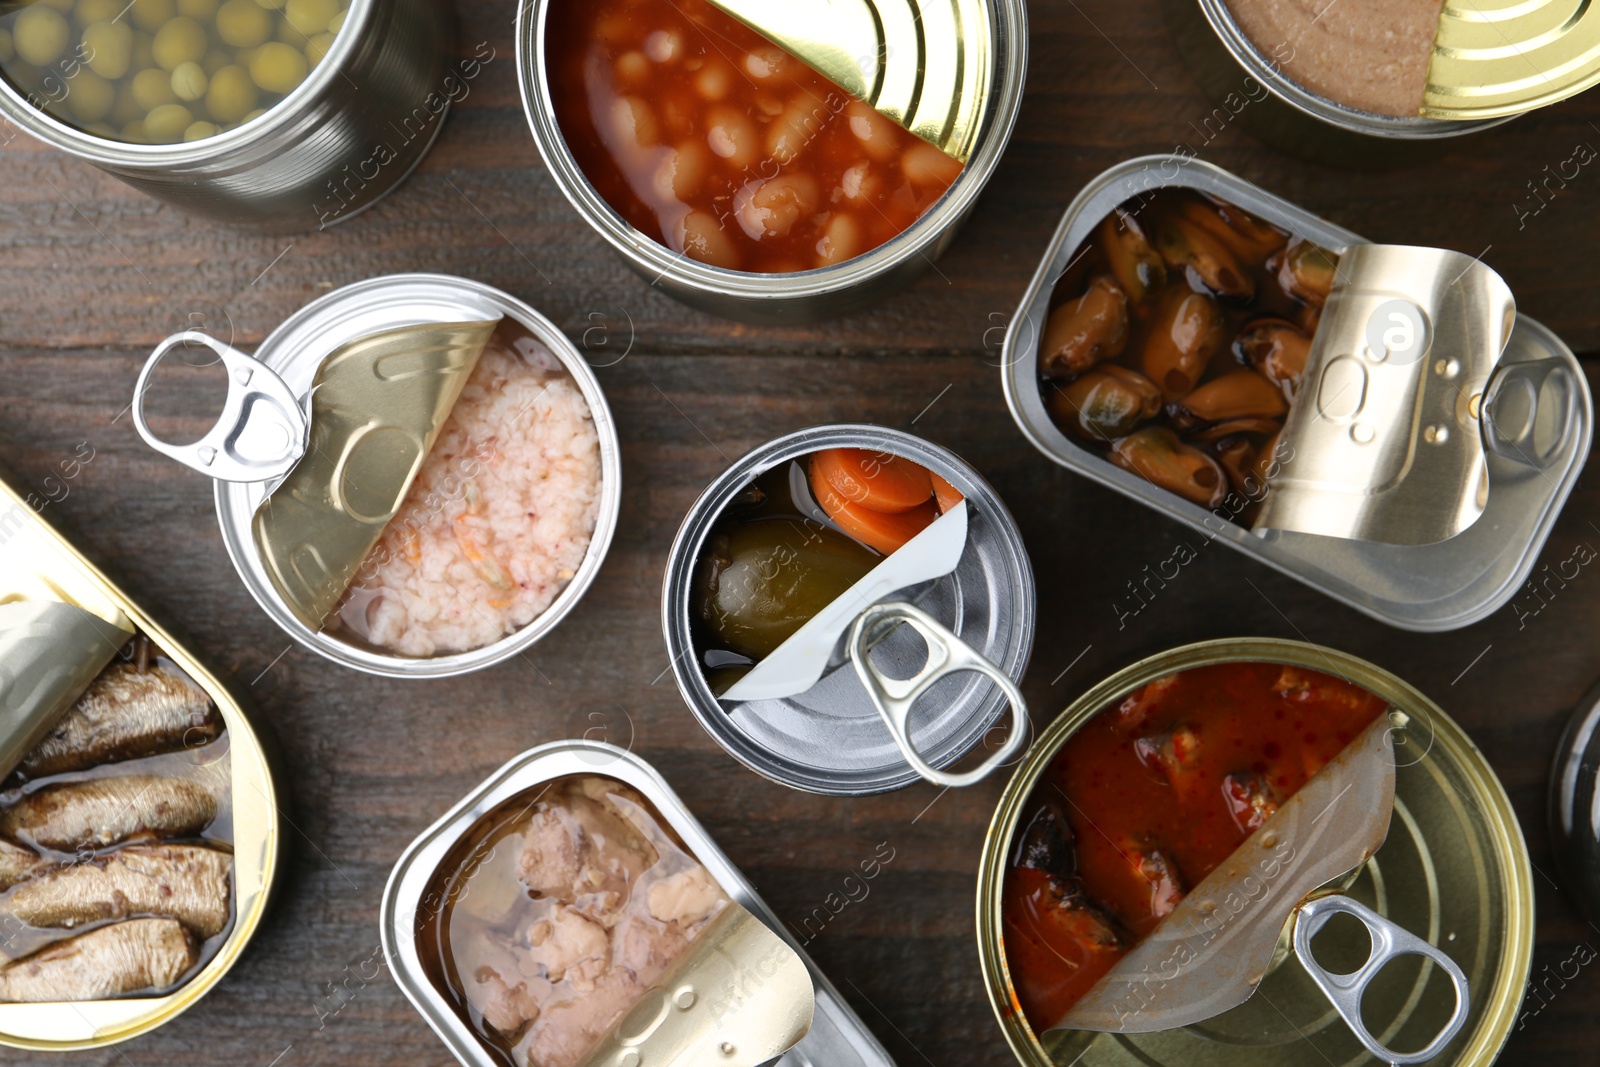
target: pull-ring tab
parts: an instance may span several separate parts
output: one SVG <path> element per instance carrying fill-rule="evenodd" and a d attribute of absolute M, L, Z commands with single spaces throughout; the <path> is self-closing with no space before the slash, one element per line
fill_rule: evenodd
<path fill-rule="evenodd" d="M 900 752 L 922 778 L 941 786 L 958 787 L 976 783 L 1017 754 L 1027 739 L 1026 708 L 1022 693 L 1008 675 L 932 617 L 909 603 L 891 602 L 871 606 L 857 617 L 850 635 L 848 649 L 856 671 L 880 716 L 884 719 Z M 949 675 L 966 672 L 982 674 L 996 683 L 1004 692 L 1013 712 L 1012 732 L 1005 745 L 974 770 L 958 774 L 940 771 L 927 763 L 916 750 L 910 737 L 909 718 L 913 704 L 925 691 Z M 926 664 L 909 679 L 896 679 L 883 674 L 871 661 L 869 652 L 903 622 L 922 636 L 929 650 Z"/>
<path fill-rule="evenodd" d="M 188 331 L 167 337 L 148 358 L 137 379 L 132 411 L 135 428 L 149 446 L 173 459 L 214 478 L 229 482 L 261 482 L 285 476 L 304 454 L 308 437 L 308 420 L 296 396 L 281 377 L 264 364 L 201 331 Z M 228 389 L 223 411 L 210 432 L 193 444 L 175 445 L 157 438 L 145 419 L 144 402 L 150 378 L 162 359 L 180 347 L 204 347 L 216 353 L 228 374 Z"/>
<path fill-rule="evenodd" d="M 1340 895 L 1330 895 L 1307 902 L 1299 908 L 1294 928 L 1294 948 L 1303 966 L 1365 1048 L 1386 1063 L 1398 1065 L 1419 1064 L 1435 1058 L 1460 1031 L 1466 1021 L 1469 1004 L 1469 983 L 1460 966 L 1441 950 L 1351 898 Z M 1421 955 L 1438 965 L 1454 987 L 1456 1002 L 1450 1019 L 1425 1048 L 1411 1053 L 1398 1053 L 1381 1044 L 1367 1029 L 1361 1017 L 1361 1000 L 1368 985 L 1389 962 L 1406 955 Z M 1373 947 L 1366 963 L 1350 974 L 1333 974 L 1318 964 L 1311 950 L 1311 941 L 1334 914 L 1351 914 L 1365 926 Z"/>

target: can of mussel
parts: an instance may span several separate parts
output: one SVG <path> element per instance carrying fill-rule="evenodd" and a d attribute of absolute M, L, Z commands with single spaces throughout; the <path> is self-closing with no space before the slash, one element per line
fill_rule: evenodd
<path fill-rule="evenodd" d="M 1015 521 L 991 486 L 959 456 L 910 434 L 872 425 L 835 425 L 800 430 L 756 447 L 711 483 L 689 510 L 669 552 L 661 605 L 670 665 L 684 699 L 704 729 L 736 759 L 759 774 L 797 789 L 833 795 L 863 795 L 899 789 L 961 759 L 982 744 L 1008 708 L 1024 713 L 1013 687 L 1025 671 L 1033 643 L 1035 590 L 1032 569 Z M 737 695 L 747 668 L 762 669 L 796 638 L 771 647 L 801 621 L 852 598 L 879 557 L 856 543 L 861 528 L 843 523 L 819 499 L 817 457 L 830 450 L 858 450 L 890 465 L 905 462 L 923 468 L 965 499 L 965 541 L 952 544 L 943 564 L 859 596 L 854 612 L 892 593 L 930 616 L 957 643 L 988 662 L 920 690 L 898 728 L 888 723 L 847 638 L 842 661 L 833 636 L 823 638 L 807 681 L 779 696 Z M 931 630 L 902 627 L 872 648 L 872 661 L 893 678 L 916 678 L 935 662 Z M 1014 720 L 1009 748 L 1024 743 L 1026 730 Z M 879 542 L 875 550 L 896 555 L 893 547 Z"/>
<path fill-rule="evenodd" d="M 1027 26 L 1023 0 L 946 0 L 762 3 L 745 0 L 606 2 L 571 9 L 545 0 L 522 5 L 516 28 L 520 87 L 528 122 L 549 172 L 578 213 L 648 282 L 694 308 L 757 323 L 797 322 L 840 315 L 868 306 L 919 275 L 946 249 L 998 164 L 1019 110 L 1026 66 Z"/>
<path fill-rule="evenodd" d="M 73 4 L 20 5 L 0 19 L 0 103 L 1 140 L 21 129 L 180 209 L 225 222 L 278 232 L 320 229 L 352 217 L 396 187 L 422 159 L 442 128 L 450 103 L 463 97 L 481 65 L 482 55 L 451 71 L 455 26 L 450 6 L 425 0 L 315 0 L 295 5 L 203 5 L 209 16 L 178 15 L 170 2 L 139 0 L 115 8 L 83 0 Z"/>
<path fill-rule="evenodd" d="M 836 1067 L 892 1067 L 893 1062 L 865 1025 L 654 768 L 635 754 L 605 743 L 571 740 L 541 745 L 512 759 L 417 837 L 395 864 L 381 905 L 381 938 L 390 971 L 408 999 L 465 1067 L 495 1067 L 508 1062 L 566 1063 L 741 1062 L 827 1063 Z M 584 946 L 583 934 L 593 943 L 550 966 L 546 945 Z M 744 937 L 725 936 L 732 917 L 746 924 Z"/>
<path fill-rule="evenodd" d="M 1222 804 L 1235 780 L 1259 784 L 1269 794 L 1286 759 L 1302 784 L 1317 764 L 1298 765 L 1321 741 L 1326 755 L 1345 741 L 1332 720 L 1355 709 L 1354 692 L 1392 740 L 1392 812 L 1381 844 L 1310 899 L 1347 897 L 1416 936 L 1429 953 L 1454 962 L 1468 993 L 1453 1014 L 1450 983 L 1439 964 L 1390 951 L 1371 973 L 1361 963 L 1384 949 L 1355 923 L 1312 933 L 1316 964 L 1360 979 L 1360 1022 L 1400 1061 L 1450 1020 L 1457 1028 L 1431 1062 L 1486 1066 L 1494 1061 L 1517 1018 L 1530 967 L 1535 909 L 1529 855 L 1509 799 L 1484 757 L 1458 725 L 1424 694 L 1380 667 L 1326 647 L 1276 639 L 1244 638 L 1201 642 L 1154 655 L 1112 675 L 1072 703 L 1042 734 L 1002 795 L 985 839 L 979 874 L 976 917 L 983 981 L 1005 1037 L 1020 1062 L 1035 1067 L 1110 1064 L 1230 1064 L 1271 1067 L 1314 1059 L 1343 1064 L 1384 1064 L 1344 1022 L 1287 946 L 1300 941 L 1303 913 L 1267 914 L 1257 923 L 1271 961 L 1262 971 L 1248 971 L 1251 992 L 1219 1001 L 1220 1014 L 1167 1030 L 1142 1025 L 1136 1002 L 1120 1031 L 1073 1029 L 1055 1020 L 1061 991 L 1043 972 L 1052 961 L 1029 951 L 1029 940 L 1065 939 L 1084 946 L 1086 960 L 1103 950 L 1126 951 L 1126 911 L 1111 915 L 1094 895 L 1106 891 L 1107 858 L 1149 880 L 1138 899 L 1158 923 L 1163 895 L 1186 890 L 1171 858 L 1216 833 L 1214 824 L 1194 822 L 1192 835 L 1177 846 L 1114 824 L 1114 816 L 1155 802 L 1169 831 L 1197 804 Z M 1315 720 L 1324 734 L 1286 737 L 1282 748 L 1263 746 L 1264 732 L 1250 726 L 1242 744 L 1270 761 L 1229 776 L 1213 798 L 1183 800 L 1175 766 L 1203 775 L 1222 769 L 1205 744 L 1229 745 L 1226 719 L 1238 707 L 1265 714 L 1293 733 Z M 1280 868 L 1269 867 L 1238 896 L 1199 906 L 1220 945 L 1243 933 L 1226 923 L 1249 923 Z M 1056 905 L 1084 922 L 1049 933 L 1027 923 L 1031 879 L 1053 881 Z M 1245 804 L 1235 805 L 1227 834 L 1271 833 Z M 1075 803 L 1099 810 L 1084 816 L 1121 845 L 1073 834 Z M 1173 968 L 1150 974 L 1141 1001 L 1160 1004 L 1162 979 L 1173 982 L 1187 959 L 1172 959 Z M 1358 790 L 1335 797 L 1317 816 L 1343 804 L 1365 809 L 1378 801 Z M 1264 705 L 1235 700 L 1247 675 L 1269 695 Z M 1238 971 L 1193 975 L 1211 991 L 1240 980 Z M 1145 780 L 1116 789 L 1119 759 Z M 1075 940 L 1102 922 L 1116 930 L 1106 941 Z M 1166 743 L 1182 731 L 1199 747 L 1187 753 Z M 1290 848 L 1282 863 L 1313 862 Z M 1043 815 L 1052 809 L 1063 814 L 1055 829 Z M 1147 939 L 1166 937 L 1160 925 Z"/>
<path fill-rule="evenodd" d="M 542 638 L 573 609 L 599 571 L 618 521 L 621 466 L 615 425 L 594 370 L 559 329 L 531 306 L 491 287 L 457 277 L 417 274 L 380 277 L 335 290 L 290 316 L 249 357 L 202 334 L 178 334 L 156 349 L 137 386 L 134 421 L 152 447 L 217 479 L 216 508 L 225 546 L 246 588 L 273 620 L 297 642 L 342 665 L 389 677 L 446 677 L 484 668 L 518 654 Z M 220 358 L 230 373 L 230 395 L 220 422 L 198 443 L 180 446 L 159 440 L 143 418 L 143 389 L 162 359 L 185 347 Z"/>
<path fill-rule="evenodd" d="M 279 794 L 264 747 L 239 703 L 205 665 L 36 514 L 37 500 L 0 477 L 0 824 L 0 1045 L 33 1051 L 81 1050 L 122 1042 L 170 1022 L 214 987 L 244 953 L 267 911 L 283 862 Z"/>
<path fill-rule="evenodd" d="M 1093 179 L 1070 205 L 1008 328 L 1001 379 L 1012 415 L 1032 444 L 1051 459 L 1390 625 L 1418 631 L 1448 631 L 1484 618 L 1509 601 L 1526 579 L 1582 469 L 1593 434 L 1593 405 L 1584 375 L 1569 347 L 1541 324 L 1517 312 L 1509 290 L 1491 269 L 1461 252 L 1371 243 L 1212 165 L 1182 155 L 1130 159 Z"/>

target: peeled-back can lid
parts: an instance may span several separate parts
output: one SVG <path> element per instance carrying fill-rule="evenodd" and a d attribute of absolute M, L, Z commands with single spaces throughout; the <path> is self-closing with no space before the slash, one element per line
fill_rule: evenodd
<path fill-rule="evenodd" d="M 1585 0 L 1446 0 L 1438 22 L 1421 112 L 1424 117 L 1455 119 L 1485 119 L 1517 114 L 1564 100 L 1600 82 L 1600 9 Z"/>
<path fill-rule="evenodd" d="M 991 55 L 991 21 L 986 0 L 710 0 L 715 5 L 769 39 L 914 134 L 965 163 L 973 149 L 986 107 Z"/>

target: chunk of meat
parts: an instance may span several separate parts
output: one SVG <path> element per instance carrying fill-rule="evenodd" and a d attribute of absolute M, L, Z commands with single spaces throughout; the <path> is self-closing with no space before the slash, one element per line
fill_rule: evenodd
<path fill-rule="evenodd" d="M 232 855 L 206 847 L 175 845 L 130 845 L 110 854 L 45 868 L 12 889 L 0 903 L 0 912 L 37 927 L 71 927 L 95 921 L 140 916 L 167 916 L 181 921 L 203 939 L 219 934 L 229 922 Z"/>
<path fill-rule="evenodd" d="M 657 849 L 610 805 L 582 796 L 571 796 L 564 807 L 544 807 L 531 818 L 518 861 L 518 873 L 524 883 L 539 896 L 573 905 L 588 917 L 608 927 L 614 923 L 640 874 L 658 860 Z"/>
<path fill-rule="evenodd" d="M 537 920 L 529 929 L 528 938 L 531 949 L 528 959 L 552 982 L 558 982 L 566 978 L 578 991 L 592 990 L 597 977 L 606 970 L 609 962 L 609 942 L 605 928 L 590 920 L 569 905 L 557 908 L 548 918 Z"/>
<path fill-rule="evenodd" d="M 613 928 L 613 962 L 615 966 L 629 970 L 641 986 L 648 986 L 656 982 L 676 958 L 688 945 L 690 937 L 683 927 L 672 921 L 661 921 L 634 914 Z"/>
<path fill-rule="evenodd" d="M 1187 893 L 1187 886 L 1174 858 L 1164 848 L 1126 842 L 1121 850 L 1135 872 L 1149 884 L 1149 914 L 1156 919 L 1163 918 L 1175 909 Z"/>
<path fill-rule="evenodd" d="M 198 949 L 181 923 L 164 917 L 117 922 L 59 942 L 0 969 L 0 1000 L 29 1003 L 97 1000 L 145 990 L 162 990 L 175 984 L 198 960 Z"/>
<path fill-rule="evenodd" d="M 1248 835 L 1256 830 L 1278 810 L 1279 803 L 1276 793 L 1261 774 L 1235 772 L 1224 777 L 1223 792 L 1234 822 L 1240 831 Z"/>
<path fill-rule="evenodd" d="M 646 990 L 626 969 L 614 968 L 601 977 L 592 991 L 570 997 L 547 1007 L 531 1027 L 526 1042 L 527 1062 L 538 1067 L 579 1067 L 597 1043 Z"/>
<path fill-rule="evenodd" d="M 129 775 L 52 785 L 25 796 L 0 813 L 0 832 L 42 847 L 64 852 L 107 847 L 138 835 L 183 836 L 196 834 L 214 819 L 217 809 L 216 799 L 204 785 L 183 779 L 150 775 Z"/>
<path fill-rule="evenodd" d="M 650 914 L 659 921 L 675 923 L 686 929 L 693 927 L 710 917 L 726 899 L 721 889 L 703 865 L 696 865 L 664 878 L 650 886 L 647 896 L 647 903 Z"/>
<path fill-rule="evenodd" d="M 1132 738 L 1142 734 L 1155 717 L 1164 699 L 1179 687 L 1179 675 L 1171 674 L 1154 679 L 1121 701 L 1111 721 L 1112 728 L 1124 736 Z"/>
<path fill-rule="evenodd" d="M 484 966 L 474 977 L 478 987 L 468 998 L 469 1002 L 478 1009 L 487 1023 L 509 1037 L 514 1037 L 529 1023 L 537 1019 L 540 1012 L 537 997 L 530 993 L 525 982 L 519 980 L 515 986 L 509 985 L 492 967 Z"/>
<path fill-rule="evenodd" d="M 1147 767 L 1159 770 L 1167 779 L 1182 801 L 1192 799 L 1203 786 L 1198 770 L 1204 741 L 1196 724 L 1183 723 L 1161 733 L 1135 740 L 1135 750 L 1141 762 Z"/>

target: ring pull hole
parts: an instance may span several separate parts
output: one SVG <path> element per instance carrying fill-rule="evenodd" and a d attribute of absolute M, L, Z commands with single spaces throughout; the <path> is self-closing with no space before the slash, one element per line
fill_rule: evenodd
<path fill-rule="evenodd" d="M 211 347 L 198 343 L 180 343 L 164 353 L 150 374 L 142 400 L 144 416 L 150 428 L 161 441 L 174 446 L 188 445 L 199 441 L 209 433 L 225 409 L 229 388 L 229 376 L 220 356 Z"/>

